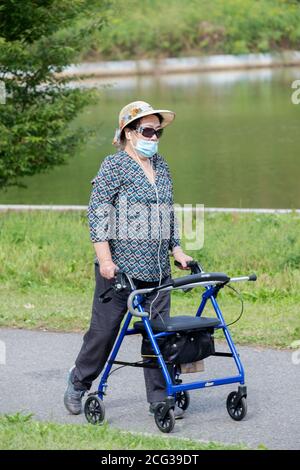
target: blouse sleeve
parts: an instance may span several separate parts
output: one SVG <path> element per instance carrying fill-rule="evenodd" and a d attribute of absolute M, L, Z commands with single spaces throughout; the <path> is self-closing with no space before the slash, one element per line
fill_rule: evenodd
<path fill-rule="evenodd" d="M 104 159 L 96 176 L 91 182 L 93 186 L 90 198 L 87 212 L 90 231 L 90 238 L 93 243 L 107 241 L 114 236 L 114 231 L 116 226 L 115 221 L 115 212 L 114 201 L 120 186 L 120 180 L 119 169 L 117 165 L 110 156 L 109 156 Z"/>

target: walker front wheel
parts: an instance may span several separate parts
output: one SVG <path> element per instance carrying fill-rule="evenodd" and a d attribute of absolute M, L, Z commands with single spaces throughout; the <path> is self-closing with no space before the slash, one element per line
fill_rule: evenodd
<path fill-rule="evenodd" d="M 156 424 L 160 431 L 161 431 L 165 433 L 170 433 L 173 429 L 175 425 L 175 420 L 174 411 L 171 407 L 163 418 L 162 414 L 163 410 L 165 406 L 166 405 L 162 404 L 155 409 L 155 413 L 154 416 Z"/>
<path fill-rule="evenodd" d="M 238 397 L 238 392 L 231 392 L 228 396 L 226 404 L 227 410 L 231 418 L 236 421 L 240 421 L 241 420 L 246 416 L 247 412 L 247 404 L 246 397 Z"/>
<path fill-rule="evenodd" d="M 86 401 L 85 403 L 84 410 L 85 416 L 88 422 L 94 425 L 102 425 L 105 417 L 105 408 L 103 402 L 99 397 L 95 395 L 96 396 L 89 396 Z"/>

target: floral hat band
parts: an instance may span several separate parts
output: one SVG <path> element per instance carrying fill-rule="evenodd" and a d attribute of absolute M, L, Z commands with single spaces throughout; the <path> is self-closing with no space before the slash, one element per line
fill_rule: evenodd
<path fill-rule="evenodd" d="M 162 117 L 161 127 L 165 127 L 173 121 L 175 117 L 175 113 L 171 111 L 162 109 L 154 109 L 149 103 L 142 101 L 135 101 L 127 105 L 120 111 L 119 116 L 119 126 L 116 130 L 115 135 L 113 140 L 113 144 L 117 146 L 120 145 L 121 139 L 121 134 L 123 129 L 130 123 L 137 119 L 150 115 L 159 113 Z"/>

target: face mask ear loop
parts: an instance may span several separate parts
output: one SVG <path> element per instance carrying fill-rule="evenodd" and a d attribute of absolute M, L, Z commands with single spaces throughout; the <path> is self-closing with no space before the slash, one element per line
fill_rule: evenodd
<path fill-rule="evenodd" d="M 131 142 L 133 141 L 130 141 L 130 145 L 133 152 L 138 159 L 138 160 L 140 164 L 142 163 L 139 155 L 138 154 L 138 153 L 135 148 L 133 143 Z M 135 133 L 137 132 L 136 129 L 134 129 L 129 132 Z"/>

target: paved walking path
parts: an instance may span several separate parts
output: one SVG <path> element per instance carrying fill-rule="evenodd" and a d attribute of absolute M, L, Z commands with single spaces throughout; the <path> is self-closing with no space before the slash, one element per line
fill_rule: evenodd
<path fill-rule="evenodd" d="M 191 404 L 183 420 L 177 421 L 172 435 L 178 437 L 186 437 L 208 441 L 212 440 L 227 443 L 243 443 L 255 448 L 261 443 L 271 449 L 300 449 L 300 365 L 292 364 L 292 352 L 250 347 L 238 347 L 246 372 L 246 383 L 248 387 L 248 414 L 242 422 L 235 422 L 230 418 L 226 410 L 226 399 L 229 392 L 237 389 L 234 384 L 207 389 L 191 391 Z M 81 345 L 83 335 L 71 333 L 57 333 L 8 329 L 0 329 L 0 341 L 5 341 L 6 351 L 6 365 L 0 364 L 1 389 L 0 398 L 0 413 L 13 413 L 21 411 L 34 413 L 36 419 L 65 423 L 86 423 L 84 415 L 76 416 L 69 415 L 62 404 L 67 370 L 72 365 Z M 142 369 L 130 368 L 123 368 L 110 377 L 108 393 L 105 399 L 106 417 L 111 426 L 121 429 L 162 435 L 156 426 L 152 417 L 148 416 Z M 234 362 L 229 358 L 210 357 L 205 362 L 206 371 L 201 376 L 209 379 L 235 373 Z M 131 360 L 139 360 L 140 337 L 130 336 L 125 339 L 118 359 Z M 183 378 L 195 380 L 196 373 Z M 223 342 L 219 349 L 224 347 Z"/>

